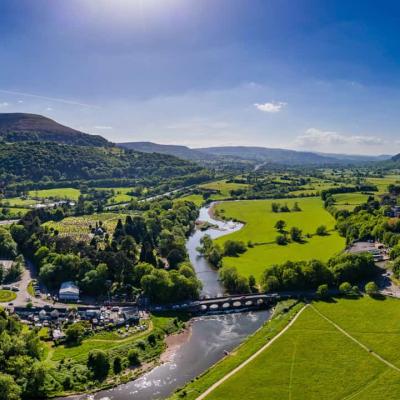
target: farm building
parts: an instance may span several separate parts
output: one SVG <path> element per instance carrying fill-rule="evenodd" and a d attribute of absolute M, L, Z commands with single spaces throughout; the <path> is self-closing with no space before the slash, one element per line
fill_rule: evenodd
<path fill-rule="evenodd" d="M 78 301 L 79 299 L 79 289 L 73 282 L 69 281 L 67 282 L 63 282 L 61 285 L 59 292 L 59 298 L 60 300 L 69 301 Z"/>

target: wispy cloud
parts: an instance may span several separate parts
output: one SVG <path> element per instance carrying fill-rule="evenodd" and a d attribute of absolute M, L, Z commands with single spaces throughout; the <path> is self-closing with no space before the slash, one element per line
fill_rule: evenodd
<path fill-rule="evenodd" d="M 374 136 L 352 135 L 342 134 L 332 131 L 326 131 L 314 128 L 310 128 L 304 134 L 297 137 L 295 143 L 298 146 L 305 148 L 315 148 L 332 145 L 363 145 L 372 146 L 381 145 L 385 144 L 385 140 L 379 137 Z"/>
<path fill-rule="evenodd" d="M 92 108 L 99 108 L 101 107 L 97 106 L 72 100 L 60 98 L 57 98 L 45 96 L 30 93 L 0 89 L 0 93 L 12 95 L 22 96 L 27 97 L 40 99 L 50 101 L 62 103 L 64 104 L 80 106 Z"/>
<path fill-rule="evenodd" d="M 105 126 L 99 125 L 101 126 L 95 126 L 92 128 L 99 130 L 111 130 L 114 128 L 111 126 Z"/>
<path fill-rule="evenodd" d="M 7 102 L 0 102 L 0 108 L 8 107 L 9 105 L 9 103 Z"/>
<path fill-rule="evenodd" d="M 272 113 L 277 113 L 281 111 L 287 104 L 286 102 L 268 102 L 264 103 L 255 103 L 254 106 L 259 110 L 263 112 Z"/>

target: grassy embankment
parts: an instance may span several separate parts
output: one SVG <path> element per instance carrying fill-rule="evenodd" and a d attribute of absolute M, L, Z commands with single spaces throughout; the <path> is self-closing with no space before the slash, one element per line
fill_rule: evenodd
<path fill-rule="evenodd" d="M 16 293 L 13 292 L 9 290 L 0 290 L 0 302 L 9 302 L 15 300 L 17 296 Z"/>
<path fill-rule="evenodd" d="M 399 398 L 400 382 L 400 352 L 398 344 L 400 339 L 400 330 L 398 322 L 400 317 L 400 301 L 396 299 L 377 300 L 365 297 L 361 299 L 341 299 L 330 302 L 317 302 L 307 308 L 289 329 L 268 348 L 242 369 L 228 379 L 208 395 L 205 399 L 214 400 L 225 399 L 228 392 L 230 400 L 254 399 L 345 400 L 394 400 Z"/>
<path fill-rule="evenodd" d="M 209 387 L 213 384 L 218 381 L 248 358 L 284 329 L 291 320 L 304 305 L 293 300 L 288 300 L 278 304 L 274 311 L 273 317 L 262 326 L 261 328 L 251 335 L 239 346 L 227 356 L 220 361 L 184 387 L 179 389 L 170 398 L 174 400 L 183 398 L 189 400 L 194 400 Z"/>
<path fill-rule="evenodd" d="M 274 264 L 279 264 L 289 260 L 293 261 L 317 259 L 325 261 L 345 248 L 345 240 L 334 230 L 335 220 L 323 207 L 322 199 L 316 198 L 302 198 L 300 199 L 265 200 L 256 200 L 220 203 L 216 207 L 216 212 L 228 219 L 234 219 L 245 222 L 245 226 L 241 230 L 215 240 L 221 245 L 228 240 L 238 240 L 243 241 L 247 244 L 250 240 L 255 247 L 249 247 L 246 252 L 238 257 L 224 257 L 223 265 L 236 267 L 240 273 L 247 276 L 252 274 L 258 279 L 266 268 Z M 286 222 L 286 230 L 289 231 L 291 227 L 298 227 L 303 231 L 303 235 L 312 234 L 310 238 L 305 237 L 303 243 L 290 243 L 285 246 L 277 245 L 275 240 L 278 233 L 274 226 L 276 222 L 281 219 Z M 271 207 L 272 202 L 286 203 L 291 209 L 296 201 L 301 208 L 301 212 L 273 213 Z M 319 225 L 326 225 L 330 235 L 322 236 L 315 235 L 316 230 Z"/>

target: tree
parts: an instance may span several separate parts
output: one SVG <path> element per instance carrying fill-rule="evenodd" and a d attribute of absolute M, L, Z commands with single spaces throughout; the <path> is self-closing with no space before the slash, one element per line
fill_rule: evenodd
<path fill-rule="evenodd" d="M 257 292 L 256 281 L 255 277 L 252 275 L 250 275 L 248 279 L 248 281 L 249 287 L 251 292 Z"/>
<path fill-rule="evenodd" d="M 279 245 L 287 245 L 288 241 L 286 235 L 278 235 L 276 238 L 276 243 Z"/>
<path fill-rule="evenodd" d="M 21 391 L 20 386 L 16 384 L 12 376 L 7 374 L 1 373 L 0 374 L 0 400 L 20 400 Z"/>
<path fill-rule="evenodd" d="M 128 361 L 130 366 L 135 366 L 140 365 L 140 362 L 139 355 L 138 351 L 134 349 L 130 349 L 128 352 Z"/>
<path fill-rule="evenodd" d="M 280 204 L 275 202 L 274 201 L 271 205 L 271 211 L 274 213 L 278 213 L 280 209 Z"/>
<path fill-rule="evenodd" d="M 317 289 L 316 294 L 320 299 L 323 299 L 327 297 L 329 289 L 327 284 L 321 284 L 323 285 L 319 285 Z"/>
<path fill-rule="evenodd" d="M 115 374 L 119 374 L 122 370 L 122 361 L 120 357 L 118 356 L 116 356 L 113 361 L 113 371 Z"/>
<path fill-rule="evenodd" d="M 246 251 L 246 247 L 245 243 L 241 241 L 227 240 L 224 244 L 224 255 L 226 256 L 235 257 L 245 252 Z"/>
<path fill-rule="evenodd" d="M 316 234 L 320 236 L 323 236 L 327 235 L 328 231 L 327 232 L 327 227 L 325 225 L 321 225 L 319 226 L 318 226 L 316 230 Z"/>
<path fill-rule="evenodd" d="M 98 350 L 91 350 L 88 355 L 87 364 L 88 369 L 92 372 L 94 378 L 98 380 L 104 380 L 107 376 L 109 372 L 110 366 L 109 359 L 107 355 L 104 351 Z"/>
<path fill-rule="evenodd" d="M 350 283 L 348 282 L 343 282 L 339 287 L 339 289 L 340 293 L 344 295 L 348 295 L 352 293 L 352 287 Z"/>
<path fill-rule="evenodd" d="M 300 212 L 301 211 L 301 207 L 300 209 L 298 202 L 295 202 L 293 207 L 292 210 L 292 211 L 296 212 Z"/>
<path fill-rule="evenodd" d="M 368 295 L 373 296 L 377 294 L 378 294 L 379 289 L 375 282 L 371 281 L 372 282 L 368 282 L 365 286 L 365 291 Z"/>
<path fill-rule="evenodd" d="M 67 343 L 74 345 L 79 345 L 82 341 L 85 333 L 85 329 L 82 323 L 78 322 L 73 324 L 68 327 L 65 333 L 66 335 L 66 339 Z"/>
<path fill-rule="evenodd" d="M 293 241 L 297 242 L 301 242 L 302 238 L 302 230 L 296 227 L 292 227 L 290 230 L 290 236 Z"/>
<path fill-rule="evenodd" d="M 278 220 L 275 225 L 275 230 L 276 228 L 279 232 L 283 232 L 284 229 L 286 225 L 286 222 L 283 220 Z"/>

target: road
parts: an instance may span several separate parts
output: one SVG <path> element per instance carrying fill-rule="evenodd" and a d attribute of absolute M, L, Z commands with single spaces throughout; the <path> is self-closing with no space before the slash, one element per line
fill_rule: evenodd
<path fill-rule="evenodd" d="M 15 223 L 19 221 L 20 220 L 2 220 L 4 221 L 0 221 L 0 225 L 12 225 L 10 224 Z"/>

